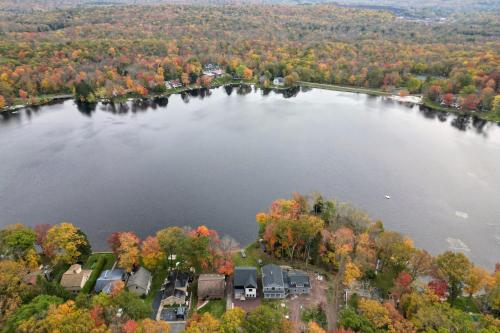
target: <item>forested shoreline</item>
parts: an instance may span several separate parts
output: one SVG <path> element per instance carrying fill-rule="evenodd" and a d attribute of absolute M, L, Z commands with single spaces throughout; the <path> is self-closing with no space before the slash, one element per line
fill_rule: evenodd
<path fill-rule="evenodd" d="M 267 210 L 256 214 L 259 230 L 256 242 L 245 248 L 248 254 L 241 258 L 238 245 L 229 237 L 223 236 L 203 225 L 195 228 L 169 226 L 141 239 L 132 231 L 117 231 L 108 236 L 109 253 L 92 253 L 90 243 L 82 230 L 68 222 L 51 225 L 41 224 L 32 228 L 19 224 L 6 226 L 0 232 L 0 322 L 3 332 L 74 332 L 170 332 L 169 324 L 161 320 L 151 320 L 152 299 L 171 269 L 193 272 L 193 279 L 204 273 L 218 273 L 230 280 L 237 266 L 276 264 L 298 267 L 313 274 L 322 274 L 326 280 L 325 300 L 316 307 L 304 309 L 301 318 L 309 333 L 323 333 L 332 328 L 338 328 L 337 332 L 411 333 L 422 332 L 469 332 L 500 333 L 500 264 L 493 271 L 474 265 L 463 253 L 448 251 L 436 256 L 414 246 L 410 238 L 384 228 L 383 222 L 373 220 L 365 213 L 349 204 L 327 199 L 318 194 L 305 196 L 295 193 L 291 199 L 276 199 Z M 287 309 L 272 300 L 263 302 L 249 311 L 236 307 L 215 312 L 191 310 L 184 333 L 206 332 L 283 333 L 295 331 L 299 323 L 288 318 Z M 134 274 L 138 267 L 145 267 L 153 273 L 152 293 L 140 297 L 131 292 L 124 282 L 118 281 L 110 292 L 94 292 L 94 286 L 101 270 L 119 267 L 126 275 Z M 78 293 L 69 293 L 60 283 L 62 273 L 75 263 L 95 272 Z M 44 271 L 51 270 L 50 278 L 44 274 L 33 275 L 41 263 Z"/>
<path fill-rule="evenodd" d="M 204 6 L 183 5 L 115 6 L 85 7 L 24 13 L 0 12 L 0 53 L 0 107 L 18 104 L 38 104 L 46 96 L 57 94 L 70 94 L 81 100 L 116 99 L 166 93 L 165 81 L 177 80 L 184 86 L 209 86 L 211 80 L 203 75 L 205 64 L 215 64 L 221 67 L 230 78 L 269 87 L 275 77 L 284 77 L 288 86 L 303 81 L 376 89 L 398 94 L 423 94 L 426 100 L 442 107 L 459 108 L 464 112 L 475 111 L 487 114 L 493 119 L 498 115 L 500 44 L 496 13 L 455 14 L 442 22 L 423 22 L 402 18 L 385 11 L 345 8 L 329 5 L 293 6 L 288 5 Z"/>

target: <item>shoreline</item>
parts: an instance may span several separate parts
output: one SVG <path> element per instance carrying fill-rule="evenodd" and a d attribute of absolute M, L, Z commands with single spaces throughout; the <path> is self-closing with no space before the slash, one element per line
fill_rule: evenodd
<path fill-rule="evenodd" d="M 405 103 L 409 103 L 422 106 L 432 110 L 447 113 L 452 113 L 461 116 L 470 116 L 494 123 L 500 123 L 500 114 L 496 115 L 491 111 L 487 113 L 479 111 L 465 112 L 459 109 L 446 107 L 434 102 L 428 100 L 422 97 L 420 104 L 410 100 L 404 100 L 400 97 L 380 90 L 336 85 L 325 84 L 309 82 L 299 81 L 299 85 L 312 88 L 335 91 L 368 94 L 366 95 L 386 97 L 399 102 Z M 413 97 L 416 95 L 410 95 L 407 97 Z"/>
<path fill-rule="evenodd" d="M 487 113 L 473 111 L 469 113 L 463 111 L 459 109 L 446 107 L 434 102 L 428 100 L 418 95 L 411 95 L 404 97 L 396 95 L 377 89 L 371 89 L 356 87 L 317 83 L 312 82 L 298 81 L 296 86 L 292 87 L 287 87 L 273 86 L 267 89 L 282 91 L 296 87 L 303 87 L 334 91 L 363 94 L 388 98 L 397 102 L 421 106 L 436 111 L 455 114 L 459 116 L 471 116 L 483 120 L 495 123 L 500 123 L 500 114 L 496 115 L 491 111 Z M 145 100 L 159 98 L 167 98 L 173 95 L 179 94 L 190 91 L 202 89 L 213 89 L 225 86 L 247 85 L 254 86 L 264 89 L 254 82 L 245 82 L 241 80 L 231 82 L 214 84 L 209 87 L 193 86 L 174 88 L 162 94 L 151 94 L 145 97 L 131 96 L 124 95 L 123 100 L 118 103 L 130 100 Z M 30 107 L 45 106 L 60 100 L 67 100 L 71 99 L 75 100 L 74 96 L 70 94 L 58 94 L 51 96 L 44 96 L 38 103 L 13 105 L 0 109 L 0 115 L 6 113 L 16 113 L 20 110 Z M 110 99 L 100 99 L 95 102 L 110 102 Z"/>

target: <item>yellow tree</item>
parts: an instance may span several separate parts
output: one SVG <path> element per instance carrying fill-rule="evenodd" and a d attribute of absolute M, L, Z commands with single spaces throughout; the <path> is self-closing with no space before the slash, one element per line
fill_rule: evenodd
<path fill-rule="evenodd" d="M 244 310 L 238 307 L 234 308 L 226 311 L 221 317 L 220 330 L 221 333 L 239 333 L 241 330 L 241 325 L 244 318 L 245 314 Z"/>
<path fill-rule="evenodd" d="M 79 250 L 80 247 L 85 246 L 87 242 L 84 235 L 73 225 L 70 223 L 64 222 L 50 228 L 48 231 L 44 241 L 44 248 L 47 249 L 49 255 L 54 263 L 65 263 L 72 264 L 79 258 L 82 253 Z"/>
<path fill-rule="evenodd" d="M 480 267 L 473 266 L 469 271 L 465 279 L 465 286 L 464 290 L 468 293 L 470 297 L 487 285 L 488 279 L 490 276 L 488 272 L 484 269 Z"/>
<path fill-rule="evenodd" d="M 375 250 L 375 246 L 374 242 L 370 238 L 369 234 L 365 232 L 360 234 L 357 236 L 355 252 L 355 263 L 364 271 L 375 268 L 376 255 Z"/>
<path fill-rule="evenodd" d="M 181 81 L 184 86 L 188 86 L 190 82 L 189 78 L 189 74 L 187 73 L 182 73 L 181 77 Z"/>
<path fill-rule="evenodd" d="M 327 332 L 314 321 L 310 321 L 308 324 L 308 333 L 325 333 Z"/>
<path fill-rule="evenodd" d="M 136 330 L 135 333 L 168 333 L 170 332 L 170 328 L 169 324 L 163 321 L 157 321 L 147 318 L 140 321 Z"/>
<path fill-rule="evenodd" d="M 220 324 L 218 320 L 212 317 L 211 313 L 206 312 L 201 316 L 190 321 L 187 327 L 183 333 L 220 333 Z"/>
<path fill-rule="evenodd" d="M 166 257 L 165 253 L 162 250 L 159 242 L 157 237 L 151 237 L 146 238 L 142 243 L 141 250 L 141 254 L 143 262 L 145 267 L 152 270 L 156 269 L 165 261 Z"/>
<path fill-rule="evenodd" d="M 496 311 L 500 311 L 500 272 L 496 272 L 493 278 L 495 278 L 494 279 L 492 283 L 488 285 L 487 292 L 487 298 L 491 307 Z"/>
<path fill-rule="evenodd" d="M 132 232 L 122 232 L 118 234 L 119 246 L 117 250 L 118 262 L 120 267 L 124 269 L 128 272 L 132 271 L 133 267 L 139 263 L 140 254 L 139 245 L 140 239 Z"/>
<path fill-rule="evenodd" d="M 39 317 L 34 316 L 20 324 L 18 328 L 19 332 L 41 333 L 46 332 L 62 333 L 79 332 L 92 332 L 95 328 L 95 323 L 87 309 L 80 309 L 76 306 L 75 302 L 71 300 L 61 305 L 52 305 L 49 309 L 46 316 L 40 319 Z"/>
<path fill-rule="evenodd" d="M 2 260 L 0 263 L 0 324 L 21 302 L 21 294 L 26 287 L 26 285 L 22 283 L 22 279 L 27 272 L 24 266 L 19 262 L 11 260 Z"/>
<path fill-rule="evenodd" d="M 387 308 L 377 301 L 373 300 L 365 299 L 364 298 L 359 301 L 358 306 L 359 311 L 368 319 L 378 328 L 383 328 L 391 324 L 391 320 L 389 316 L 389 312 Z"/>
<path fill-rule="evenodd" d="M 362 276 L 362 272 L 361 271 L 352 261 L 348 260 L 345 266 L 345 268 L 343 276 L 343 281 L 344 285 L 348 286 L 358 279 Z"/>

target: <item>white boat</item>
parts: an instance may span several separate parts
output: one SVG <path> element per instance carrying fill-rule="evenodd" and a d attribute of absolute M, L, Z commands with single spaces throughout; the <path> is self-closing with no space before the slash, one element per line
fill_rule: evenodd
<path fill-rule="evenodd" d="M 387 199 L 391 199 L 392 198 L 388 195 L 385 195 L 386 200 Z"/>

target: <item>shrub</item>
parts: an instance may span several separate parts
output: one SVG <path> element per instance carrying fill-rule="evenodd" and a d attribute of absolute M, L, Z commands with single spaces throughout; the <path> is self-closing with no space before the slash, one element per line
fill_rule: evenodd
<path fill-rule="evenodd" d="M 81 292 L 87 294 L 92 290 L 106 263 L 106 257 L 102 256 L 98 258 L 98 260 L 88 280 L 82 289 Z"/>

